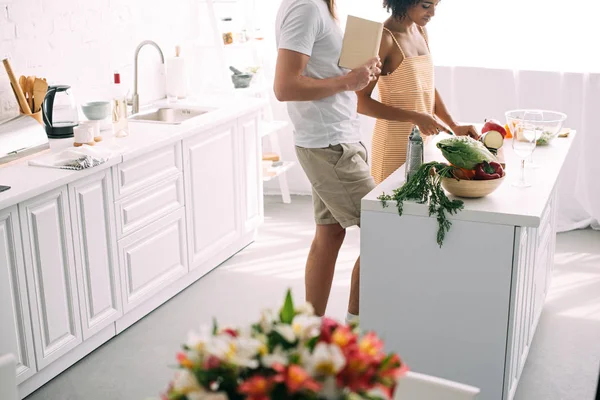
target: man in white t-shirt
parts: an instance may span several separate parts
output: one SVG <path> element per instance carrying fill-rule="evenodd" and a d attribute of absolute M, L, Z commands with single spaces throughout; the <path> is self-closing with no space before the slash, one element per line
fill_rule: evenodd
<path fill-rule="evenodd" d="M 274 89 L 276 97 L 287 104 L 288 111 L 294 127 L 294 140 L 299 161 L 312 185 L 315 219 L 317 227 L 306 265 L 306 300 L 312 304 L 317 314 L 322 316 L 325 312 L 330 292 L 337 256 L 345 236 L 345 228 L 360 224 L 361 199 L 375 187 L 368 164 L 367 151 L 360 141 L 360 131 L 355 91 L 363 89 L 380 74 L 380 64 L 377 58 L 350 72 L 337 66 L 342 48 L 343 35 L 336 21 L 334 0 L 282 0 L 276 22 L 276 36 L 278 52 Z M 358 323 L 360 257 L 356 262 L 352 276 L 347 322 Z"/>

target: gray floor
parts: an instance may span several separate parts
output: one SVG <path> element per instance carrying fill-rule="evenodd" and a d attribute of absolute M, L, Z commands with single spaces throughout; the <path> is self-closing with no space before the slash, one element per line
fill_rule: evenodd
<path fill-rule="evenodd" d="M 144 399 L 155 398 L 166 386 L 172 374 L 170 366 L 189 329 L 209 322 L 214 314 L 224 323 L 235 325 L 244 324 L 256 318 L 260 309 L 279 305 L 287 288 L 291 288 L 298 299 L 303 298 L 303 267 L 313 232 L 310 197 L 294 197 L 291 205 L 281 205 L 279 197 L 266 197 L 265 223 L 256 242 L 126 331 L 100 348 L 31 395 L 28 400 L 71 400 Z M 596 386 L 600 361 L 600 233 L 588 230 L 559 235 L 556 257 L 556 270 L 552 289 L 543 313 L 515 400 L 591 400 Z M 342 249 L 327 314 L 340 319 L 344 317 L 351 269 L 359 249 L 359 230 L 350 229 Z"/>

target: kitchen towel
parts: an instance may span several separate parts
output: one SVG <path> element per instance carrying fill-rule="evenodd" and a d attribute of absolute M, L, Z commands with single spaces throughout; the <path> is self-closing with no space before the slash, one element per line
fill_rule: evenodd
<path fill-rule="evenodd" d="M 109 160 L 111 153 L 104 149 L 100 149 L 85 145 L 80 146 L 82 147 L 74 148 L 69 148 L 59 153 L 44 159 L 34 159 L 29 161 L 29 166 L 34 166 L 52 168 L 74 170 L 80 170 L 94 167 L 102 164 Z"/>
<path fill-rule="evenodd" d="M 168 97 L 175 97 L 179 99 L 187 97 L 187 75 L 185 61 L 183 57 L 178 56 L 167 59 L 166 74 L 167 72 L 166 81 L 166 89 Z"/>

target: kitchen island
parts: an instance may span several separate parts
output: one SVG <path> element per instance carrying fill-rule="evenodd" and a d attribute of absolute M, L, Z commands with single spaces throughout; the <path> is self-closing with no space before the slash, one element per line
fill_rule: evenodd
<path fill-rule="evenodd" d="M 513 398 L 535 333 L 551 278 L 556 236 L 557 185 L 560 173 L 576 133 L 572 131 L 568 138 L 557 138 L 548 146 L 537 148 L 534 153 L 535 162 L 542 167 L 526 171 L 533 186 L 523 189 L 510 185 L 518 177 L 520 164 L 507 139 L 503 149 L 506 166 L 506 181 L 493 193 L 482 199 L 464 199 L 465 209 L 450 217 L 452 225 L 441 248 L 436 242 L 437 220 L 428 216 L 427 206 L 409 202 L 404 203 L 403 215 L 399 217 L 395 202 L 391 201 L 385 208 L 377 197 L 384 193 L 389 194 L 404 184 L 404 167 L 397 170 L 362 200 L 361 237 L 361 329 L 375 331 L 384 339 L 387 350 L 397 352 L 412 370 L 480 387 L 482 400 L 504 400 Z M 429 139 L 425 151 L 425 161 L 446 161 L 434 144 L 442 137 Z"/>

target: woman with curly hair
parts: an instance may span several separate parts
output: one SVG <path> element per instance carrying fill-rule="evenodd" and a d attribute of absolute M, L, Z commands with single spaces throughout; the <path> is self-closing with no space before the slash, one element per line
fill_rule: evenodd
<path fill-rule="evenodd" d="M 429 49 L 428 37 L 425 27 L 433 17 L 440 0 L 384 0 L 383 5 L 392 15 L 384 22 L 384 29 L 379 54 L 383 66 L 379 82 L 379 100 L 371 99 L 372 92 L 377 82 L 372 82 L 365 88 L 358 92 L 358 112 L 377 119 L 373 136 L 371 173 L 377 185 L 405 163 L 408 138 L 414 125 L 418 126 L 423 134 L 429 136 L 449 129 L 457 135 L 469 135 L 476 138 L 479 136 L 474 127 L 469 125 L 460 125 L 452 118 L 434 85 L 434 67 Z"/>

